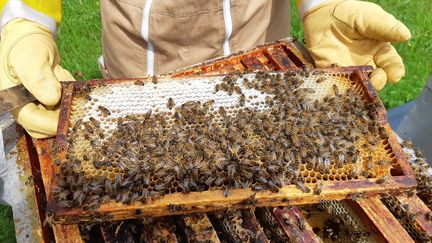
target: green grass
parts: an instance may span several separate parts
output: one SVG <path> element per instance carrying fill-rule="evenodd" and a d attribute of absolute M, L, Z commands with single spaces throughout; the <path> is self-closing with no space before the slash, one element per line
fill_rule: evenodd
<path fill-rule="evenodd" d="M 97 60 L 102 53 L 101 42 L 101 24 L 98 0 L 82 0 L 78 1 L 63 1 L 63 20 L 61 25 L 58 29 L 58 44 L 61 58 L 62 66 L 71 72 L 77 80 L 86 80 L 90 79 L 101 78 L 100 72 L 98 67 Z"/>
<path fill-rule="evenodd" d="M 424 86 L 432 70 L 432 14 L 432 0 L 372 0 L 380 5 L 389 12 L 393 14 L 410 28 L 413 37 L 409 42 L 394 44 L 404 60 L 407 71 L 406 76 L 397 85 L 387 85 L 380 95 L 387 108 L 391 108 L 411 100 L 415 99 Z M 62 60 L 62 66 L 67 69 L 79 80 L 101 78 L 96 60 L 101 54 L 101 28 L 99 12 L 99 0 L 81 0 L 79 1 L 63 1 L 63 21 L 58 31 L 58 43 Z M 0 206 L 0 242 L 7 242 L 7 239 L 13 239 L 13 225 L 10 207 Z M 292 3 L 292 35 L 297 37 L 303 41 L 303 32 L 296 8 Z"/>
<path fill-rule="evenodd" d="M 370 0 L 370 2 L 374 2 L 378 4 L 405 24 L 410 30 L 413 37 L 411 40 L 405 43 L 399 43 L 393 44 L 403 59 L 406 67 L 406 76 L 398 83 L 393 85 L 389 84 L 380 92 L 380 96 L 385 106 L 389 109 L 415 99 L 422 90 L 432 72 L 432 24 L 432 14 L 432 1 L 428 0 Z M 292 35 L 299 37 L 299 40 L 303 40 L 303 30 L 294 4 L 292 4 Z"/>
<path fill-rule="evenodd" d="M 12 215 L 12 211 L 11 207 L 7 207 L 2 205 L 0 205 L 0 242 L 5 243 L 10 243 L 15 242 L 15 234 Z"/>

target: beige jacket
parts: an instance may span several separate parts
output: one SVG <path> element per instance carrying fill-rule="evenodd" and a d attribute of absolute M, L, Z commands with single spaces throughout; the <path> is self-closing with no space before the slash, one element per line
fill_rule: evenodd
<path fill-rule="evenodd" d="M 290 5 L 289 0 L 130 0 L 100 0 L 103 31 L 103 61 L 106 72 L 107 78 L 142 77 L 149 75 L 161 74 L 209 59 L 248 49 L 257 45 L 288 37 L 290 25 Z"/>

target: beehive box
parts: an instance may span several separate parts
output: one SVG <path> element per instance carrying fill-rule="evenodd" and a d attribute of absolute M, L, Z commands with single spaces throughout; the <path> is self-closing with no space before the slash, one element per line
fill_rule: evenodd
<path fill-rule="evenodd" d="M 230 208 L 241 208 L 253 206 L 267 206 L 310 203 L 326 199 L 334 199 L 338 200 L 363 194 L 372 195 L 385 191 L 404 190 L 415 185 L 415 181 L 403 155 L 387 123 L 384 109 L 381 104 L 378 110 L 378 122 L 388 133 L 388 137 L 378 143 L 380 153 L 373 155 L 376 171 L 365 177 L 361 176 L 349 177 L 350 168 L 335 169 L 330 173 L 324 175 L 300 165 L 299 170 L 307 186 L 313 189 L 306 193 L 294 185 L 287 185 L 279 189 L 278 193 L 267 191 L 255 192 L 249 189 L 232 189 L 226 198 L 226 191 L 218 188 L 201 192 L 179 193 L 171 191 L 161 198 L 141 203 L 137 202 L 129 205 L 113 202 L 106 203 L 97 208 L 91 210 L 87 208 L 62 208 L 57 205 L 52 193 L 48 188 L 48 208 L 54 212 L 55 220 L 59 222 L 73 222 L 77 220 L 91 220 L 104 218 L 112 220 L 131 218 L 142 215 L 158 216 L 191 212 L 199 212 Z M 164 82 L 164 79 L 170 80 L 170 78 L 163 78 L 158 80 L 158 84 L 152 84 L 150 80 L 138 80 L 109 81 L 102 83 L 95 81 L 77 84 L 70 83 L 64 87 L 61 118 L 56 148 L 59 152 L 56 157 L 45 158 L 58 166 L 46 170 L 49 178 L 45 180 L 51 189 L 57 187 L 57 181 L 62 163 L 66 160 L 68 149 L 68 136 L 72 126 L 82 115 L 86 122 L 85 116 L 89 110 L 81 114 L 73 112 L 80 110 L 85 104 L 91 104 L 89 109 L 95 112 L 100 103 L 85 102 L 85 96 L 76 95 L 80 90 L 91 89 L 91 96 L 99 102 L 105 102 L 105 106 L 115 111 L 110 105 L 121 106 L 121 97 L 116 96 L 119 102 L 107 98 L 110 94 L 119 95 L 114 89 L 118 88 L 131 91 L 130 86 L 132 90 L 142 89 L 140 93 L 126 92 L 130 96 L 140 94 L 142 99 L 145 95 L 159 101 L 152 104 L 161 110 L 166 109 L 166 99 L 161 99 L 165 92 L 200 88 L 201 93 L 189 92 L 189 99 L 203 98 L 201 94 L 213 95 L 215 80 L 208 79 L 202 84 L 202 78 L 198 78 L 174 82 Z M 286 41 L 266 46 L 221 60 L 217 60 L 198 67 L 192 67 L 187 70 L 179 71 L 176 76 L 192 75 L 204 72 L 223 72 L 223 70 L 279 70 L 283 71 L 307 66 L 301 60 L 306 60 L 290 41 Z M 331 92 L 331 83 L 336 83 L 343 93 L 348 86 L 355 86 L 358 93 L 366 102 L 379 102 L 375 93 L 367 81 L 367 74 L 370 70 L 366 67 L 336 68 L 318 74 L 332 77 L 330 81 L 320 85 L 320 90 L 321 97 Z M 92 171 L 108 177 L 116 172 L 114 168 L 104 171 L 91 169 L 92 165 L 88 165 L 83 171 Z M 221 105 L 232 105 L 238 99 L 227 96 L 220 100 Z M 259 99 L 265 98 L 256 93 L 257 102 L 249 101 L 250 103 L 265 108 Z M 382 158 L 391 161 L 391 165 L 381 166 L 377 164 Z M 361 164 L 365 167 L 364 160 L 369 156 L 368 151 L 362 151 Z M 140 106 L 134 111 L 141 114 L 150 107 Z M 108 130 L 115 125 L 111 119 L 105 119 Z M 389 177 L 384 184 L 375 183 L 384 177 Z M 313 84 L 314 74 L 309 82 L 305 82 L 305 86 Z M 177 94 L 170 94 L 177 99 L 185 96 Z M 84 142 L 83 148 L 88 149 L 89 145 Z M 318 184 L 322 193 L 316 193 Z M 296 63 L 288 60 L 300 60 Z M 174 83 L 178 88 L 171 88 Z M 141 82 L 145 82 L 144 86 L 140 86 Z M 50 156 L 53 151 L 47 151 Z"/>
<path fill-rule="evenodd" d="M 58 224 L 54 226 L 57 242 L 143 242 L 158 242 L 163 241 L 174 242 L 327 242 L 427 242 L 431 237 L 430 223 L 422 225 L 419 229 L 414 230 L 416 224 L 423 221 L 426 214 L 430 213 L 430 210 L 423 211 L 418 215 L 418 219 L 408 224 L 399 224 L 397 219 L 384 205 L 378 198 L 370 198 L 359 204 L 348 200 L 340 201 L 323 201 L 317 204 L 270 208 L 259 208 L 206 213 L 191 214 L 179 216 L 170 216 L 159 218 L 138 218 L 122 221 L 97 223 L 83 222 L 79 224 L 67 225 Z M 408 199 L 416 205 L 422 205 L 414 203 L 418 198 L 414 196 Z"/>

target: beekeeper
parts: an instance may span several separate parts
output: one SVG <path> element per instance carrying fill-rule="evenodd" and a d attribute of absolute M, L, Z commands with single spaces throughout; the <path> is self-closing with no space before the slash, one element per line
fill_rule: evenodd
<path fill-rule="evenodd" d="M 99 61 L 107 78 L 143 77 L 148 74 L 160 74 L 209 59 L 248 49 L 261 44 L 288 37 L 290 29 L 290 12 L 288 0 L 202 0 L 180 1 L 124 0 L 105 0 L 100 2 L 103 37 L 103 56 Z M 41 102 L 29 104 L 12 112 L 17 121 L 35 138 L 51 137 L 56 134 L 58 110 L 52 109 L 60 100 L 61 90 L 59 80 L 69 80 L 73 77 L 59 65 L 61 61 L 55 41 L 56 28 L 61 21 L 61 0 L 0 0 L 1 18 L 0 63 L 0 90 L 22 83 Z M 407 41 L 411 36 L 407 27 L 376 4 L 363 1 L 345 0 L 299 0 L 297 4 L 303 23 L 307 46 L 318 67 L 327 67 L 334 63 L 340 66 L 357 65 L 372 65 L 376 68 L 371 77 L 376 90 L 382 89 L 387 82 L 394 83 L 400 80 L 405 72 L 402 60 L 390 42 Z"/>

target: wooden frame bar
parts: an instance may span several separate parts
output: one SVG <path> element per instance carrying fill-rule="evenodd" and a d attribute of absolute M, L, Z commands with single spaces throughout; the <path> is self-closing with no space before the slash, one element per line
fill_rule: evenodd
<path fill-rule="evenodd" d="M 82 243 L 84 242 L 82 238 L 77 224 L 64 225 L 60 224 L 57 224 L 52 226 L 54 233 L 55 239 L 57 243 Z"/>
<path fill-rule="evenodd" d="M 410 213 L 419 215 L 414 219 L 412 223 L 415 228 L 419 233 L 429 235 L 427 236 L 432 237 L 432 221 L 427 219 L 427 215 L 429 214 L 432 218 L 432 213 L 428 206 L 416 195 L 412 197 L 409 197 L 405 195 L 401 194 L 402 195 L 396 195 L 395 197 L 398 202 L 403 205 L 409 205 L 410 211 Z"/>
<path fill-rule="evenodd" d="M 403 242 L 405 243 L 414 242 L 412 239 L 402 226 L 400 225 L 398 221 L 393 215 L 380 200 L 379 197 L 371 197 L 357 201 L 358 204 L 374 225 L 380 232 L 387 242 Z"/>
<path fill-rule="evenodd" d="M 314 232 L 302 215 L 298 208 L 294 207 L 283 207 L 273 208 L 273 214 L 276 218 L 290 239 L 294 242 L 317 243 L 322 241 Z"/>

